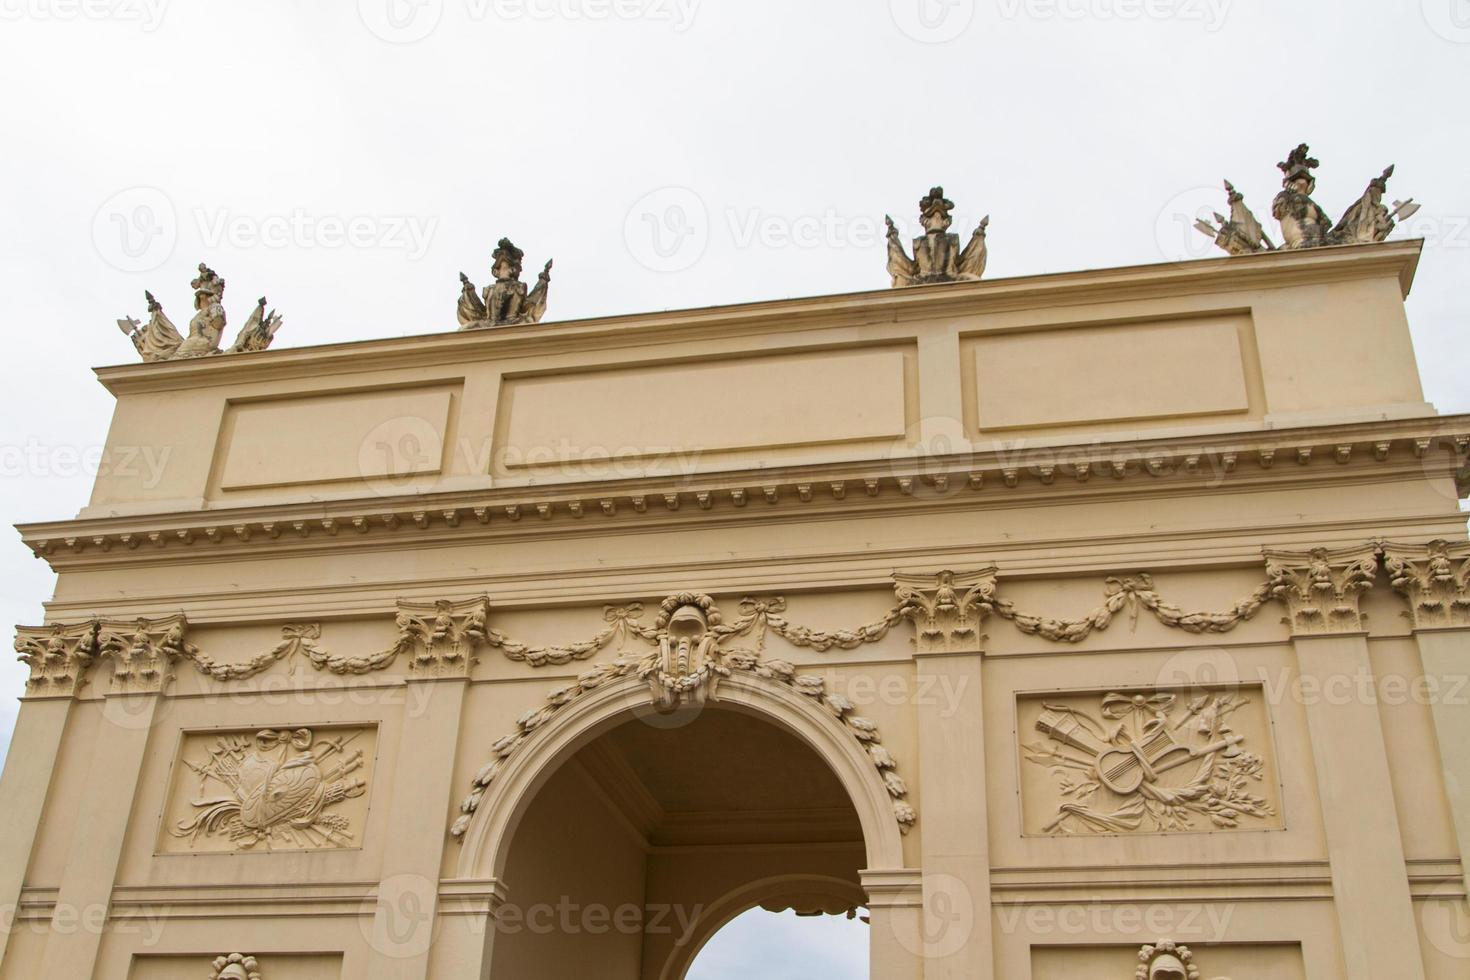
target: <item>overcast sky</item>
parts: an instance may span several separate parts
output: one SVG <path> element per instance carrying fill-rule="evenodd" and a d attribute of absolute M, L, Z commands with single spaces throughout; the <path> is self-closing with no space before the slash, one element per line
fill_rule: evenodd
<path fill-rule="evenodd" d="M 192 268 L 204 259 L 230 283 L 225 305 L 236 328 L 262 293 L 287 317 L 279 347 L 453 330 L 460 270 L 484 286 L 494 241 L 507 234 L 526 251 L 527 278 L 556 257 L 548 320 L 886 287 L 881 215 L 912 223 L 922 193 L 943 182 L 964 227 L 990 213 L 991 278 L 1208 256 L 1211 243 L 1187 229 L 1196 211 L 1223 207 L 1222 178 L 1230 178 L 1264 219 L 1280 181 L 1275 165 L 1300 140 L 1322 161 L 1316 198 L 1335 218 L 1389 162 L 1398 164 L 1389 197 L 1416 197 L 1425 208 L 1398 236 L 1428 240 L 1409 311 L 1429 399 L 1444 413 L 1470 411 L 1470 346 L 1464 342 L 1470 278 L 1470 0 L 538 0 L 251 0 L 0 0 L 0 112 L 6 148 L 0 163 L 0 308 L 7 347 L 0 438 L 0 514 L 7 523 L 71 516 L 85 503 L 92 475 L 82 461 L 104 441 L 112 404 L 89 368 L 136 359 L 114 320 L 145 315 L 143 289 L 153 289 L 178 324 L 188 321 Z M 0 604 L 9 623 L 37 623 L 54 580 L 12 535 L 0 552 Z M 0 684 L 11 696 L 21 689 L 22 670 L 7 663 Z M 0 702 L 0 729 L 8 733 L 15 704 Z M 735 968 L 701 973 L 701 980 L 748 975 Z M 852 975 L 818 957 L 812 972 Z"/>

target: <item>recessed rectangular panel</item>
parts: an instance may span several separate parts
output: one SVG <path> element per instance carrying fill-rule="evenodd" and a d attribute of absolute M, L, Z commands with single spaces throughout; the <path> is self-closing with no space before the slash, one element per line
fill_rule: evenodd
<path fill-rule="evenodd" d="M 159 838 L 159 853 L 188 854 L 320 850 L 361 847 L 376 756 L 377 727 L 343 726 L 264 728 L 187 732 L 182 736 Z"/>
<path fill-rule="evenodd" d="M 738 358 L 718 361 L 636 366 L 562 375 L 507 379 L 505 407 L 508 418 L 501 455 L 504 465 L 514 467 L 658 456 L 674 452 L 720 451 L 896 439 L 903 437 L 906 425 L 904 352 L 891 349 L 865 349 Z"/>
<path fill-rule="evenodd" d="M 1115 690 L 1027 695 L 1018 699 L 1017 711 L 1024 832 L 1029 835 L 1058 837 L 1141 834 L 1192 834 L 1284 829 L 1266 698 L 1261 687 L 1237 689 Z"/>
<path fill-rule="evenodd" d="M 973 342 L 979 431 L 1103 422 L 1240 413 L 1250 409 L 1240 338 L 1241 327 L 1249 324 L 1248 316 L 1229 315 L 1167 322 L 1116 324 L 1098 327 L 1054 329 L 978 337 Z"/>
<path fill-rule="evenodd" d="M 232 490 L 273 486 L 429 475 L 441 472 L 453 390 L 440 385 L 434 388 L 394 389 L 236 403 L 228 406 L 223 432 L 221 489 Z"/>
<path fill-rule="evenodd" d="M 130 966 L 127 980 L 205 980 L 210 977 L 259 976 L 261 980 L 335 980 L 341 975 L 342 953 L 252 953 L 248 945 L 242 953 L 229 944 L 241 945 L 233 936 L 228 943 L 221 943 L 219 955 L 209 953 L 165 955 L 135 955 Z M 217 969 L 216 961 L 222 956 L 226 962 Z M 240 972 L 229 972 L 232 965 Z M 249 966 L 243 959 L 249 956 Z"/>

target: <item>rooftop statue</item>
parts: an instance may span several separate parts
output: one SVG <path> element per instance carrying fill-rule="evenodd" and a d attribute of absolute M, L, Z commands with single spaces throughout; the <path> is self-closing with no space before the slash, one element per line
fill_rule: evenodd
<path fill-rule="evenodd" d="M 266 312 L 267 299 L 262 297 L 230 348 L 222 352 L 219 345 L 227 322 L 222 303 L 226 283 L 202 262 L 198 267 L 199 275 L 190 283 L 195 293 L 194 302 L 195 314 L 189 324 L 187 337 L 180 334 L 151 292 L 145 292 L 150 319 L 145 325 L 132 318 L 118 319 L 118 326 L 132 341 L 145 362 L 153 362 L 195 358 L 218 354 L 262 351 L 268 348 L 284 320 L 276 311 Z"/>
<path fill-rule="evenodd" d="M 1320 161 L 1311 157 L 1307 144 L 1299 144 L 1278 167 L 1283 172 L 1283 189 L 1272 202 L 1271 214 L 1282 226 L 1282 249 L 1292 250 L 1338 245 L 1373 243 L 1385 240 L 1395 227 L 1396 221 L 1409 218 L 1420 209 L 1412 199 L 1394 202 L 1392 211 L 1381 202 L 1395 168 L 1391 166 L 1371 181 L 1363 195 L 1334 226 L 1326 212 L 1311 198 L 1317 185 L 1313 173 Z M 1233 255 L 1247 254 L 1276 248 L 1233 185 L 1226 180 L 1227 201 L 1230 207 L 1230 218 L 1215 213 L 1215 225 L 1201 219 L 1194 224 L 1197 229 L 1213 238 L 1218 246 Z"/>
<path fill-rule="evenodd" d="M 552 261 L 548 259 L 535 287 L 528 292 L 525 284 L 521 281 L 524 253 L 507 238 L 502 238 L 493 254 L 492 274 L 496 281 L 486 288 L 482 300 L 475 285 L 461 272 L 462 293 L 458 303 L 458 317 L 462 331 L 493 326 L 538 323 L 546 311 Z"/>
<path fill-rule="evenodd" d="M 1224 183 L 1230 212 L 1229 218 L 1216 212 L 1214 216 L 1218 228 L 1203 220 L 1196 221 L 1196 228 L 1215 239 L 1217 245 L 1233 255 L 1247 254 L 1265 250 L 1274 250 L 1276 246 L 1265 233 L 1259 221 L 1244 202 L 1244 197 L 1227 179 Z"/>
<path fill-rule="evenodd" d="M 906 253 L 897 229 L 891 217 L 886 215 L 888 250 L 888 269 L 894 287 L 949 282 L 979 280 L 984 272 L 988 256 L 986 239 L 989 217 L 985 217 L 973 233 L 967 245 L 961 250 L 958 235 L 947 233 L 952 224 L 953 202 L 945 199 L 943 187 L 935 187 L 920 201 L 921 223 L 926 234 L 913 240 L 913 258 Z"/>
<path fill-rule="evenodd" d="M 1281 223 L 1284 249 L 1295 249 L 1317 247 L 1328 244 L 1327 237 L 1331 229 L 1331 223 L 1326 213 L 1310 196 L 1315 191 L 1316 183 L 1312 171 L 1319 166 L 1319 161 L 1310 157 L 1307 144 L 1303 143 L 1290 153 L 1286 161 L 1277 165 L 1283 173 L 1283 189 L 1272 202 L 1272 215 Z"/>

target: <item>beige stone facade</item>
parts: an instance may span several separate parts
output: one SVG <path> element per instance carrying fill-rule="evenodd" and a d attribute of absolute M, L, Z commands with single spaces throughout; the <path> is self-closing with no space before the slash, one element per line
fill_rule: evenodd
<path fill-rule="evenodd" d="M 1388 243 L 428 336 L 101 369 L 116 402 L 106 473 L 77 519 L 21 528 L 25 542 L 60 575 L 45 625 L 17 634 L 32 674 L 1 785 L 0 903 L 12 910 L 0 976 L 148 980 L 188 977 L 678 980 L 718 928 L 752 906 L 868 916 L 873 978 L 1452 980 L 1470 972 L 1464 857 L 1470 849 L 1470 550 L 1462 512 L 1470 417 L 1440 417 L 1424 402 L 1404 309 L 1420 246 Z"/>

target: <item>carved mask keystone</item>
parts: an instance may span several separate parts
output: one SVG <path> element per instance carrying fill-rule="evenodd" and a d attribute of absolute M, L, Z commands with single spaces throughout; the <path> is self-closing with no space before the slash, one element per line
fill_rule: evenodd
<path fill-rule="evenodd" d="M 233 953 L 215 958 L 208 980 L 263 980 L 263 976 L 259 969 L 259 965 L 255 957 L 237 953 Z"/>

